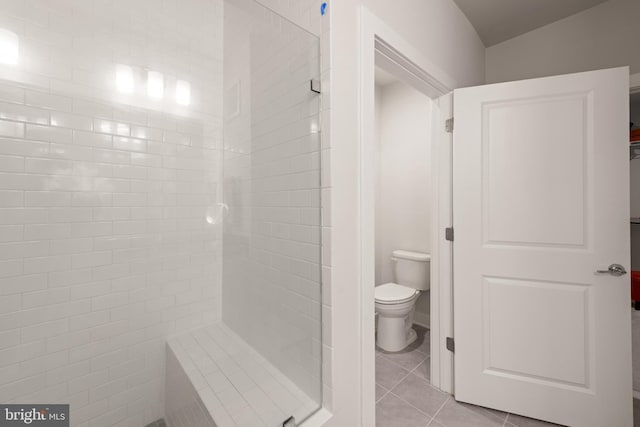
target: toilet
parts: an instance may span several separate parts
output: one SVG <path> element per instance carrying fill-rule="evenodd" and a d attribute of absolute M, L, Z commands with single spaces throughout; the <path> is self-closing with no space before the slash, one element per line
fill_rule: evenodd
<path fill-rule="evenodd" d="M 421 292 L 430 289 L 430 254 L 401 250 L 394 250 L 392 254 L 394 276 L 396 283 L 387 283 L 375 287 L 375 310 L 378 316 L 376 344 L 385 351 L 394 352 L 402 350 L 416 339 L 416 331 L 412 328 L 415 304 Z"/>

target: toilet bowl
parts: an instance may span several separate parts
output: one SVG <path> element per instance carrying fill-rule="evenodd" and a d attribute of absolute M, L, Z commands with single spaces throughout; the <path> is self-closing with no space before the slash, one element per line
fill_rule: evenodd
<path fill-rule="evenodd" d="M 416 332 L 412 327 L 415 304 L 420 294 L 420 291 L 393 283 L 388 283 L 383 285 L 376 287 L 375 300 L 375 309 L 378 314 L 377 345 L 381 348 L 387 351 L 400 351 L 413 342 L 416 338 Z"/>
<path fill-rule="evenodd" d="M 415 304 L 422 291 L 429 289 L 430 255 L 416 252 L 397 250 L 393 252 L 394 272 L 397 283 L 386 283 L 375 288 L 375 310 L 378 316 L 376 344 L 385 351 L 394 352 L 402 350 L 416 339 L 417 334 L 412 327 L 414 316 Z"/>

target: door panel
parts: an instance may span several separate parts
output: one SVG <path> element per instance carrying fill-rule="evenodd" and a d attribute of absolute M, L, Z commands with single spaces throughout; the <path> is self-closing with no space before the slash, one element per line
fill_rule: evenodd
<path fill-rule="evenodd" d="M 593 105 L 588 93 L 566 97 L 548 97 L 484 103 L 482 110 L 482 128 L 485 133 L 482 146 L 483 182 L 482 202 L 486 209 L 483 216 L 487 222 L 483 226 L 485 243 L 526 245 L 563 246 L 583 246 L 585 237 L 584 228 L 586 178 L 585 171 L 589 142 L 593 137 L 585 127 L 587 115 Z M 545 126 L 538 126 L 535 117 L 545 120 Z M 564 142 L 556 144 L 559 139 Z"/>
<path fill-rule="evenodd" d="M 551 384 L 557 383 L 561 386 L 568 384 L 588 387 L 588 354 L 586 347 L 590 330 L 585 320 L 588 310 L 589 286 L 564 283 L 484 277 L 484 296 L 482 316 L 486 323 L 483 328 L 484 365 L 485 372 L 512 377 L 531 382 L 546 381 Z M 540 317 L 536 323 L 530 320 L 537 318 L 543 306 L 544 317 Z"/>
<path fill-rule="evenodd" d="M 595 272 L 617 262 L 630 269 L 629 246 L 628 68 L 622 68 L 460 89 L 454 92 L 454 226 L 455 230 L 454 263 L 455 399 L 566 425 L 585 426 L 632 426 L 629 276 L 616 277 Z"/>

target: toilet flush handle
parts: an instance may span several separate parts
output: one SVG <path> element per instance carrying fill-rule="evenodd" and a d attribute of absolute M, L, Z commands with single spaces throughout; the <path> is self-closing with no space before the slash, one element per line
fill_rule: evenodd
<path fill-rule="evenodd" d="M 398 262 L 398 258 L 394 257 L 391 257 L 391 261 L 394 262 Z"/>

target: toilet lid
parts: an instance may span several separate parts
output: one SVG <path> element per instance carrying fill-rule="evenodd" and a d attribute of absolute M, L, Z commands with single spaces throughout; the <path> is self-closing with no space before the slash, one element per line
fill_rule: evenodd
<path fill-rule="evenodd" d="M 387 283 L 376 287 L 375 288 L 375 300 L 384 303 L 398 303 L 410 299 L 415 296 L 418 291 L 416 289 L 393 283 Z"/>

